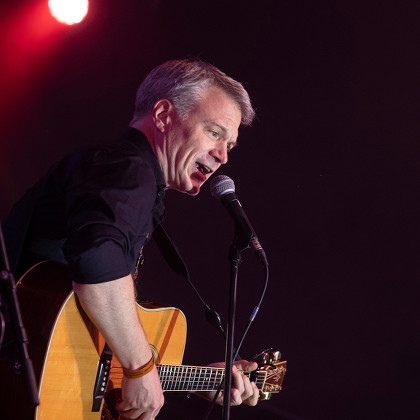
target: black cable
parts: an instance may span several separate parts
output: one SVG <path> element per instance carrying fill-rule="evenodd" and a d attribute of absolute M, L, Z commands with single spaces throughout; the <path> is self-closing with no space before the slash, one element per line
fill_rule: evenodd
<path fill-rule="evenodd" d="M 224 332 L 219 315 L 216 311 L 209 307 L 200 294 L 192 281 L 187 267 L 176 246 L 165 230 L 162 225 L 158 225 L 155 229 L 152 236 L 169 267 L 176 273 L 184 278 L 188 283 L 197 297 L 203 305 L 207 322 L 224 335 Z"/>
<path fill-rule="evenodd" d="M 189 272 L 187 267 L 174 243 L 160 224 L 153 233 L 153 237 L 155 240 L 157 245 L 164 257 L 166 261 L 173 271 L 182 276 L 188 283 L 202 304 L 204 309 L 206 318 L 209 324 L 218 330 L 226 340 L 226 336 L 222 326 L 219 314 L 208 306 L 191 280 Z M 242 336 L 240 343 L 235 352 L 233 360 L 236 360 L 239 354 L 239 351 L 248 332 L 250 327 L 256 316 L 262 303 L 268 284 L 269 274 L 268 263 L 264 253 L 262 259 L 260 255 L 258 255 L 259 261 L 264 265 L 266 273 L 265 274 L 265 283 L 257 305 L 252 312 L 247 326 Z M 215 404 L 215 401 L 220 392 L 222 384 L 221 383 L 209 408 L 205 417 L 207 420 Z"/>

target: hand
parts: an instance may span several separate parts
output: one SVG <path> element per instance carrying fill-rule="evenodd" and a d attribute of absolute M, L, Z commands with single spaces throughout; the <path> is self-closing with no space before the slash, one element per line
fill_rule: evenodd
<path fill-rule="evenodd" d="M 254 362 L 250 362 L 244 360 L 235 362 L 232 368 L 232 381 L 233 385 L 231 391 L 231 406 L 239 405 L 243 403 L 247 405 L 254 406 L 257 404 L 259 396 L 259 391 L 255 383 L 250 381 L 248 377 L 242 373 L 239 369 L 247 372 L 251 372 L 257 369 L 258 365 Z M 213 400 L 215 392 L 201 392 L 196 393 L 209 400 Z M 223 392 L 220 392 L 215 402 L 220 405 L 223 405 Z M 217 367 L 224 367 L 225 363 L 215 363 L 208 366 Z"/>
<path fill-rule="evenodd" d="M 258 366 L 256 362 L 243 361 L 235 362 L 232 370 L 233 376 L 233 387 L 231 391 L 231 405 L 239 405 L 243 403 L 247 405 L 254 406 L 258 403 L 259 395 L 259 391 L 255 383 L 250 381 L 248 377 L 242 373 L 239 369 L 247 372 L 251 372 L 257 369 Z"/>
<path fill-rule="evenodd" d="M 142 377 L 134 379 L 128 379 L 123 376 L 121 388 L 121 401 L 116 404 L 116 408 L 125 419 L 131 419 L 150 420 L 156 417 L 164 403 L 164 399 L 160 381 L 156 367 L 154 367 L 152 371 Z"/>

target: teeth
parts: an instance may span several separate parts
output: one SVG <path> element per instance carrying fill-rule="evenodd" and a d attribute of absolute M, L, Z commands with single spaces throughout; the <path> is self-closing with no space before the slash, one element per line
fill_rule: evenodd
<path fill-rule="evenodd" d="M 209 168 L 197 162 L 196 165 L 196 166 L 199 170 L 201 172 L 205 175 L 209 173 L 210 172 L 211 172 Z"/>

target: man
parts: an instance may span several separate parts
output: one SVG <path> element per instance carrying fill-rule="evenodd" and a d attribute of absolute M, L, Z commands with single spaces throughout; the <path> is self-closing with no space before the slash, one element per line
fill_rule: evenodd
<path fill-rule="evenodd" d="M 148 75 L 138 90 L 134 116 L 128 131 L 120 141 L 106 145 L 77 152 L 54 166 L 26 201 L 36 201 L 18 269 L 21 273 L 32 263 L 46 258 L 68 262 L 72 274 L 73 286 L 82 306 L 104 337 L 123 367 L 125 373 L 122 383 L 122 399 L 116 407 L 125 418 L 148 420 L 156 417 L 164 401 L 159 378 L 146 337 L 137 315 L 133 275 L 139 253 L 153 230 L 163 219 L 163 189 L 174 189 L 190 195 L 198 194 L 202 185 L 220 166 L 228 162 L 228 152 L 235 146 L 240 124 L 249 125 L 255 115 L 247 93 L 241 85 L 208 63 L 192 60 L 168 61 L 156 68 Z M 257 387 L 234 367 L 233 374 L 232 404 L 246 403 L 253 406 L 257 403 L 258 393 Z M 18 224 L 13 214 L 6 228 L 10 238 Z M 244 370 L 255 370 L 256 363 L 240 362 Z M 25 208 L 25 198 L 20 206 Z"/>

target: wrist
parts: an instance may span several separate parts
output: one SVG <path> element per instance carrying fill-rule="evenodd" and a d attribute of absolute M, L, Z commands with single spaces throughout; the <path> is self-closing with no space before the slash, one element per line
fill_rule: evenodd
<path fill-rule="evenodd" d="M 126 378 L 130 379 L 134 379 L 139 378 L 145 375 L 151 371 L 153 369 L 154 365 L 154 359 L 153 355 L 152 355 L 149 361 L 145 364 L 136 369 L 129 369 L 123 368 L 123 373 Z"/>

